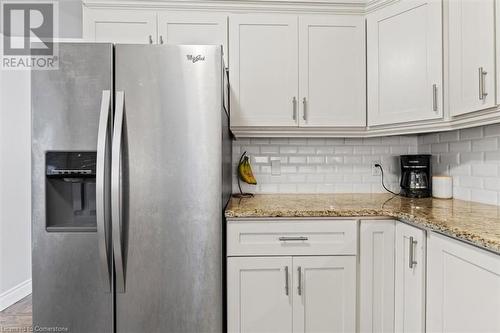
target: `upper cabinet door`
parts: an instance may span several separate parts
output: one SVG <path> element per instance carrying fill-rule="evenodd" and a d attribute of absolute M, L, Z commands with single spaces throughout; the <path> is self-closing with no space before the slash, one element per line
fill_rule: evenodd
<path fill-rule="evenodd" d="M 435 119 L 442 118 L 442 2 L 437 0 L 404 0 L 367 15 L 367 38 L 368 114 L 368 125 L 381 125 Z"/>
<path fill-rule="evenodd" d="M 299 21 L 299 87 L 300 113 L 299 122 L 300 126 L 321 127 L 325 126 L 334 127 L 366 127 L 366 116 L 365 53 L 365 29 L 364 18 L 360 16 L 300 16 Z"/>
<path fill-rule="evenodd" d="M 292 333 L 292 257 L 229 257 L 227 261 L 227 302 L 228 333 L 280 332 L 285 333 Z"/>
<path fill-rule="evenodd" d="M 298 51 L 297 16 L 279 15 L 242 14 L 229 16 L 229 39 L 231 98 L 231 120 L 232 126 L 298 126 Z"/>
<path fill-rule="evenodd" d="M 449 99 L 451 115 L 455 116 L 496 106 L 495 81 L 495 0 L 489 0 L 474 1 L 468 0 L 454 0 L 448 2 L 449 22 L 449 88 L 450 94 Z"/>
<path fill-rule="evenodd" d="M 178 44 L 223 45 L 224 58 L 226 65 L 228 64 L 227 35 L 227 15 L 216 13 L 197 13 L 175 12 L 159 12 L 158 17 L 159 43 Z"/>
<path fill-rule="evenodd" d="M 293 333 L 355 332 L 356 328 L 356 256 L 311 256 L 309 257 L 293 257 Z"/>
<path fill-rule="evenodd" d="M 403 333 L 410 333 L 425 332 L 425 304 L 426 244 L 425 231 L 400 222 L 396 224 L 396 233 L 395 282 L 395 327 L 393 331 Z"/>
<path fill-rule="evenodd" d="M 88 41 L 109 42 L 117 43 L 152 44 L 157 42 L 156 37 L 156 13 L 151 11 L 140 11 L 118 10 L 113 9 L 109 10 L 95 10 L 89 9 L 85 11 L 85 16 L 83 30 L 83 38 Z"/>

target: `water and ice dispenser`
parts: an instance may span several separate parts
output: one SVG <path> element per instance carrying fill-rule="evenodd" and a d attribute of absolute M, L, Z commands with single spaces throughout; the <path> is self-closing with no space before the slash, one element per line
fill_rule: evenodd
<path fill-rule="evenodd" d="M 50 232 L 96 232 L 96 152 L 68 152 L 52 151 L 46 153 L 46 230 Z"/>

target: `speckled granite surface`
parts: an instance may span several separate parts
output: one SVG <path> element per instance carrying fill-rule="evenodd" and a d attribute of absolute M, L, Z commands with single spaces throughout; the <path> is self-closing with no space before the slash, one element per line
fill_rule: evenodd
<path fill-rule="evenodd" d="M 267 195 L 257 195 L 253 198 L 241 199 L 232 198 L 226 210 L 226 217 L 231 218 L 258 217 L 355 217 L 386 216 L 395 218 L 426 229 L 436 231 L 487 249 L 500 254 L 500 206 L 487 205 L 459 200 L 445 200 L 428 198 L 424 199 L 412 199 L 400 197 L 394 197 L 388 194 L 271 194 Z"/>

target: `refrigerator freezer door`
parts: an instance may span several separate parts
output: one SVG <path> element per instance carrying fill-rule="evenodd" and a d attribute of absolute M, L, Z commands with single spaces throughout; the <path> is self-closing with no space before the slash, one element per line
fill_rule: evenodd
<path fill-rule="evenodd" d="M 101 256 L 105 251 L 99 252 L 98 231 L 77 232 L 84 229 L 73 228 L 75 232 L 47 232 L 47 217 L 46 192 L 49 182 L 45 175 L 45 155 L 47 151 L 97 151 L 98 127 L 103 91 L 112 91 L 112 44 L 85 44 L 59 44 L 59 70 L 32 71 L 32 265 L 33 287 L 33 326 L 67 328 L 69 332 L 96 332 L 105 333 L 113 331 L 113 311 L 112 307 L 113 295 L 110 291 L 109 272 L 105 271 Z M 86 208 L 95 215 L 95 207 Z M 103 243 L 109 247 L 111 243 L 109 238 Z M 58 180 L 62 186 L 66 186 L 62 180 Z M 62 197 L 58 196 L 54 194 L 57 201 Z"/>
<path fill-rule="evenodd" d="M 223 328 L 222 247 L 222 115 L 222 56 L 220 46 L 159 46 L 115 45 L 115 76 L 116 92 L 124 91 L 124 113 L 121 158 L 121 178 L 120 197 L 111 200 L 120 200 L 123 264 L 125 291 L 116 293 L 116 329 L 117 333 L 134 332 L 221 332 Z"/>

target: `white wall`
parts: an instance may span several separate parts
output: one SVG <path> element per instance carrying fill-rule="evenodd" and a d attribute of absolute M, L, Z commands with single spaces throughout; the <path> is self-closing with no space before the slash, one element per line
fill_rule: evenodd
<path fill-rule="evenodd" d="M 377 193 L 384 192 L 381 182 L 381 177 L 372 175 L 372 166 L 374 161 L 380 161 L 384 168 L 386 185 L 394 191 L 399 191 L 399 176 L 400 172 L 399 155 L 417 152 L 417 136 L 393 136 L 379 138 L 357 139 L 277 139 L 273 138 L 245 139 L 236 140 L 233 144 L 233 166 L 235 171 L 241 153 L 246 151 L 251 158 L 253 170 L 258 182 L 258 186 L 243 185 L 245 191 L 256 193 Z M 281 166 L 281 175 L 273 175 L 271 169 L 271 160 L 280 160 Z M 238 192 L 236 175 L 233 174 L 233 192 Z"/>
<path fill-rule="evenodd" d="M 30 77 L 28 71 L 0 71 L 0 310 L 10 305 L 31 292 L 31 204 L 30 189 L 31 185 L 30 172 L 31 146 L 30 137 Z"/>
<path fill-rule="evenodd" d="M 478 127 L 454 131 L 422 135 L 419 139 L 419 151 L 423 153 L 430 153 L 434 155 L 433 162 L 434 174 L 445 174 L 453 177 L 453 193 L 455 198 L 496 205 L 500 205 L 500 124 Z"/>

